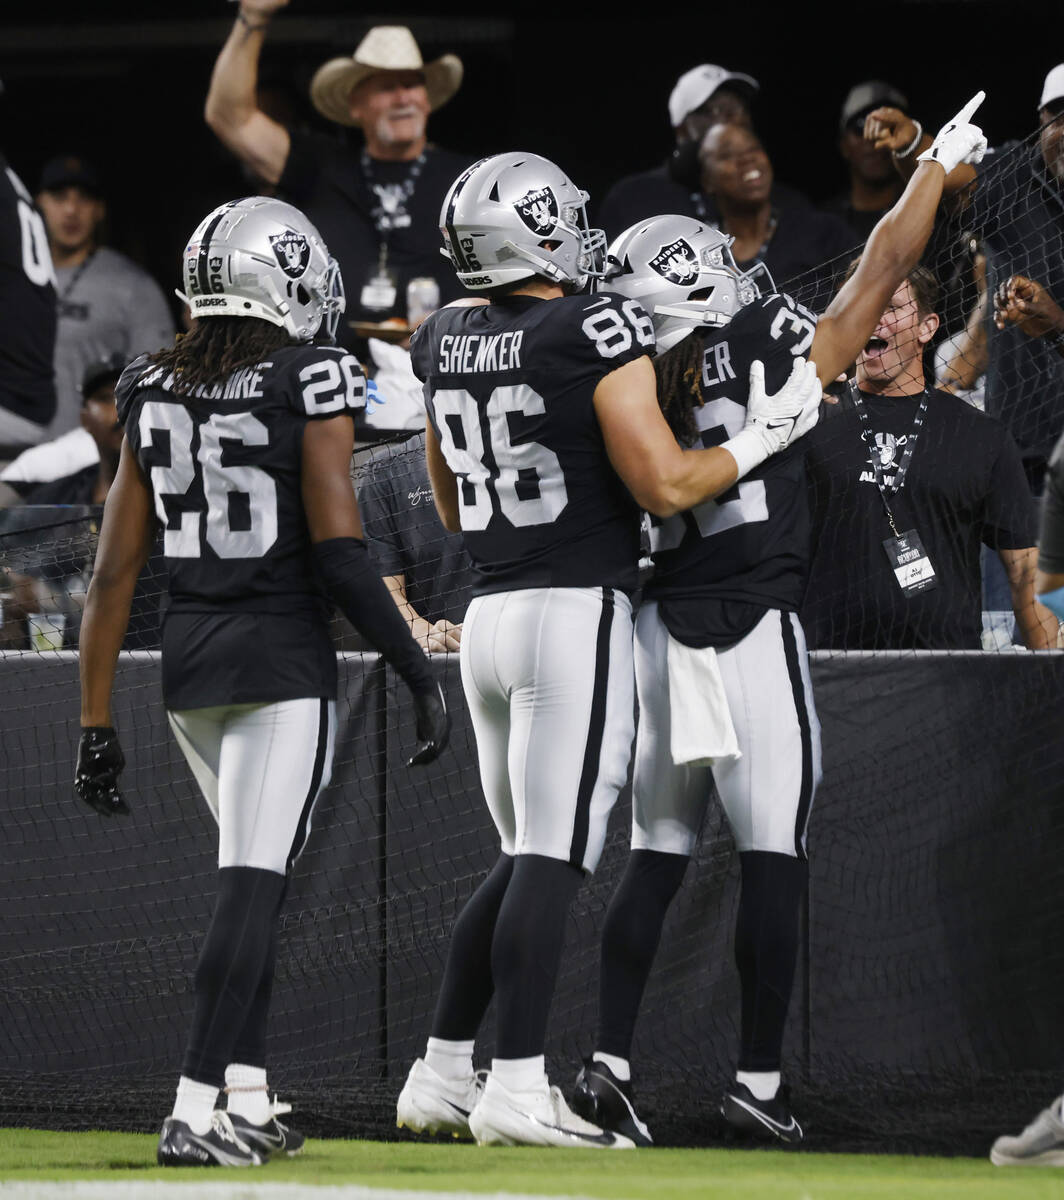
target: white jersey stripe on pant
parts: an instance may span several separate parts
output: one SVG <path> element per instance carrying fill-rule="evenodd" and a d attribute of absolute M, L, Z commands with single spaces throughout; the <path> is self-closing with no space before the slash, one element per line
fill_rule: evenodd
<path fill-rule="evenodd" d="M 770 609 L 754 629 L 735 645 L 716 654 L 742 758 L 719 761 L 711 767 L 678 766 L 672 762 L 667 656 L 668 635 L 654 602 L 642 607 L 636 624 L 635 665 L 640 711 L 633 785 L 633 848 L 691 855 L 715 783 L 738 849 L 774 852 L 804 858 L 807 823 L 821 771 L 820 730 L 814 706 L 803 632 L 795 614 Z"/>
<path fill-rule="evenodd" d="M 627 595 L 604 588 L 524 588 L 475 597 L 465 615 L 460 655 L 463 685 L 475 734 L 483 790 L 505 854 L 536 854 L 568 861 L 591 872 L 603 851 L 608 816 L 626 779 L 634 729 L 631 605 Z"/>
<path fill-rule="evenodd" d="M 336 726 L 335 703 L 322 698 L 309 698 L 264 704 L 239 704 L 167 712 L 170 725 L 219 827 L 218 867 L 252 867 L 286 874 L 302 852 L 310 832 L 314 803 L 331 778 Z"/>
<path fill-rule="evenodd" d="M 815 716 L 808 665 L 808 654 L 803 640 L 799 650 L 795 629 L 802 633 L 796 614 L 781 614 L 781 630 L 787 667 L 802 746 L 802 773 L 794 832 L 794 853 L 796 857 L 805 857 L 808 821 L 815 787 L 814 770 L 818 782 L 820 773 L 820 749 L 819 738 L 814 752 L 810 714 Z"/>
<path fill-rule="evenodd" d="M 601 611 L 596 639 L 594 677 L 583 765 L 577 796 L 572 840 L 569 858 L 570 863 L 578 868 L 583 866 L 588 844 L 590 816 L 594 790 L 599 778 L 610 678 L 610 641 L 614 610 L 614 594 L 612 588 L 604 588 Z"/>

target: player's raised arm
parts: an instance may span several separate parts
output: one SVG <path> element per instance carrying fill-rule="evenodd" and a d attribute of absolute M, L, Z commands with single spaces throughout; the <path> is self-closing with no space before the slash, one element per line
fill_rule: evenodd
<path fill-rule="evenodd" d="M 766 395 L 760 362 L 752 363 L 745 427 L 721 446 L 691 450 L 681 448 L 661 413 L 657 400 L 654 370 L 649 358 L 642 356 L 604 377 L 595 388 L 594 405 L 611 463 L 640 506 L 659 517 L 668 517 L 719 495 L 772 454 L 786 447 L 815 424 L 821 392 L 814 366 L 798 358 L 790 377 L 778 393 Z"/>
<path fill-rule="evenodd" d="M 980 92 L 945 125 L 925 151 L 901 198 L 877 223 L 862 254 L 859 265 L 819 320 L 810 353 L 817 365 L 820 381 L 827 385 L 849 366 L 872 334 L 881 315 L 894 291 L 918 262 L 933 229 L 935 216 L 947 177 L 959 163 L 978 163 L 986 149 L 986 140 L 978 126 L 969 122 L 985 93 Z"/>
<path fill-rule="evenodd" d="M 106 501 L 100 538 L 80 629 L 81 732 L 74 788 L 81 799 L 104 815 L 129 811 L 118 791 L 117 780 L 125 761 L 112 723 L 111 700 L 117 658 L 127 629 L 135 583 L 150 555 L 153 539 L 152 493 L 128 445 L 124 439 L 118 473 Z"/>
<path fill-rule="evenodd" d="M 212 74 L 204 112 L 206 122 L 223 144 L 264 180 L 272 184 L 279 182 L 290 149 L 290 138 L 286 128 L 268 116 L 258 107 L 256 96 L 259 57 L 271 15 L 288 4 L 288 0 L 241 0 L 234 26 L 217 59 Z"/>
<path fill-rule="evenodd" d="M 349 475 L 354 443 L 353 422 L 347 415 L 307 423 L 303 444 L 302 497 L 315 563 L 325 588 L 355 628 L 362 633 L 402 677 L 410 689 L 417 714 L 417 746 L 408 766 L 431 762 L 446 746 L 450 722 L 441 690 L 428 659 L 414 640 L 371 559 L 364 541 L 356 498 Z"/>

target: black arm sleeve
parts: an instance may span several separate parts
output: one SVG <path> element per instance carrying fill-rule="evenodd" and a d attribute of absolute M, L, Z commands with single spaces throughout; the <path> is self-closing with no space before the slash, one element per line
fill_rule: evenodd
<path fill-rule="evenodd" d="M 395 668 L 413 692 L 434 691 L 435 681 L 428 658 L 415 641 L 369 556 L 365 542 L 354 537 L 333 538 L 313 545 L 315 565 L 323 585 L 351 623 L 381 654 Z"/>

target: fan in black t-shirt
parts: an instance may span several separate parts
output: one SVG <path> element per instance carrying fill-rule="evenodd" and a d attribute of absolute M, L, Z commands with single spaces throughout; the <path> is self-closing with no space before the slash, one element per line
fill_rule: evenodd
<path fill-rule="evenodd" d="M 856 385 L 806 439 L 816 551 L 801 616 L 811 648 L 882 649 L 979 649 L 981 628 L 979 547 L 984 544 L 997 551 L 1008 575 L 1013 607 L 1026 646 L 1045 649 L 1055 644 L 1056 620 L 1034 600 L 1035 516 L 1017 447 L 1004 427 L 951 395 L 925 387 L 922 354 L 937 328 L 935 280 L 926 269 L 917 268 L 896 292 L 857 362 Z"/>
<path fill-rule="evenodd" d="M 207 122 L 226 146 L 279 195 L 306 211 L 339 262 L 347 300 L 347 319 L 337 333 L 344 345 L 356 346 L 351 319 L 374 324 L 389 318 L 408 319 L 407 288 L 412 278 L 433 278 L 444 304 L 463 293 L 440 254 L 439 215 L 442 200 L 453 179 L 471 163 L 471 157 L 442 149 L 427 140 L 428 115 L 452 98 L 461 84 L 464 68 L 452 53 L 425 63 L 412 33 L 402 25 L 375 26 L 352 54 L 325 62 L 312 79 L 310 93 L 315 109 L 338 126 L 362 128 L 363 147 L 332 136 L 290 131 L 260 109 L 256 94 L 258 62 L 270 17 L 286 6 L 289 0 L 246 0 L 216 63 L 206 104 Z"/>

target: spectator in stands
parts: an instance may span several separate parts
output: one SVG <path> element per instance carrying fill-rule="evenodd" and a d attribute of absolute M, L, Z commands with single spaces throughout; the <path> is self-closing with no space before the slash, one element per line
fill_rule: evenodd
<path fill-rule="evenodd" d="M 115 386 L 126 364 L 124 354 L 114 354 L 109 358 L 90 364 L 84 374 L 81 384 L 82 405 L 80 417 L 81 427 L 91 436 L 98 461 L 57 479 L 36 485 L 25 495 L 25 503 L 35 505 L 103 504 L 114 481 L 121 451 L 122 429 L 118 420 L 115 396 Z"/>
<path fill-rule="evenodd" d="M 44 440 L 56 408 L 53 361 L 56 324 L 55 276 L 43 221 L 22 181 L 0 153 L 0 463 L 6 463 L 25 448 Z"/>
<path fill-rule="evenodd" d="M 1030 338 L 1040 338 L 1060 356 L 1064 358 L 1064 311 L 1040 282 L 1018 274 L 1010 277 L 999 286 L 994 298 L 994 327 L 1002 331 L 1007 325 L 1014 325 Z"/>
<path fill-rule="evenodd" d="M 1050 70 L 1045 79 L 1038 109 L 1040 128 L 1036 140 L 1006 142 L 977 167 L 961 164 L 947 178 L 946 191 L 963 211 L 963 224 L 981 238 L 987 259 L 988 289 L 992 295 L 1016 273 L 1037 277 L 1045 291 L 1057 304 L 1064 304 L 1064 62 Z M 1011 320 L 997 326 L 987 318 L 986 412 L 1001 419 L 1019 446 L 1027 475 L 1034 491 L 1039 493 L 1048 458 L 1064 422 L 1064 363 L 1045 338 L 1030 338 Z M 866 120 L 865 135 L 878 147 L 891 151 L 902 176 L 908 177 L 930 141 L 919 123 L 895 107 L 876 108 Z"/>
<path fill-rule="evenodd" d="M 76 536 L 83 527 L 70 512 L 68 524 L 57 524 L 55 515 L 41 515 L 38 561 L 24 573 L 8 570 L 6 583 L 12 592 L 11 602 L 4 612 L 4 625 L 21 623 L 20 630 L 7 645 L 24 648 L 30 634 L 24 623 L 30 614 L 43 611 L 63 613 L 63 648 L 75 649 L 96 544 L 95 533 L 100 520 L 97 513 L 88 527 L 93 537 Z M 65 476 L 32 487 L 25 496 L 25 506 L 101 507 L 105 502 L 118 470 L 123 432 L 116 412 L 115 387 L 126 363 L 123 355 L 116 355 L 88 366 L 82 382 L 83 407 L 80 421 L 96 447 L 98 461 Z M 154 649 L 159 647 L 160 601 L 166 587 L 165 564 L 157 546 L 136 582 L 124 650 Z M 55 539 L 55 554 L 43 552 L 50 539 Z M 23 527 L 29 535 L 34 526 Z"/>
<path fill-rule="evenodd" d="M 724 121 L 751 126 L 750 102 L 760 89 L 759 82 L 749 75 L 733 72 L 715 64 L 702 64 L 686 72 L 676 83 L 669 98 L 668 109 L 676 145 L 667 160 L 653 169 L 622 178 L 609 189 L 602 202 L 599 222 L 611 240 L 637 221 L 665 213 L 691 214 L 691 193 L 699 191 L 698 148 L 705 133 L 712 124 Z"/>
<path fill-rule="evenodd" d="M 215 65 L 206 102 L 206 121 L 224 144 L 279 194 L 304 209 L 334 252 L 346 286 L 348 319 L 377 322 L 406 312 L 406 284 L 413 277 L 435 277 L 444 303 L 459 296 L 461 290 L 439 254 L 439 211 L 446 189 L 471 160 L 428 143 L 426 128 L 428 114 L 447 102 L 461 86 L 462 62 L 451 53 L 426 64 L 410 31 L 402 26 L 374 26 L 351 55 L 323 64 L 311 82 L 311 99 L 320 114 L 343 127 L 361 127 L 365 143 L 360 150 L 334 138 L 288 130 L 265 114 L 256 103 L 257 66 L 269 21 L 289 0 L 241 0 L 237 19 Z M 346 328 L 341 339 L 352 340 Z"/>
<path fill-rule="evenodd" d="M 1034 650 L 1054 647 L 1058 622 L 1034 600 L 1035 544 L 1034 511 L 1015 443 L 1002 425 L 949 394 L 926 386 L 922 354 L 937 330 L 937 282 L 925 268 L 917 267 L 897 291 L 856 364 L 856 380 L 837 407 L 825 406 L 824 418 L 807 438 L 815 554 L 801 616 L 811 648 L 870 649 L 979 649 L 981 644 L 980 543 L 997 550 L 1008 577 L 1013 608 L 1026 645 Z"/>
<path fill-rule="evenodd" d="M 611 240 L 637 221 L 666 213 L 699 216 L 704 212 L 715 213 L 712 198 L 702 195 L 698 152 L 705 134 L 713 124 L 728 123 L 752 127 L 751 103 L 761 87 L 753 77 L 713 64 L 702 64 L 686 72 L 678 80 L 669 97 L 668 108 L 676 145 L 667 160 L 653 169 L 622 178 L 607 192 L 601 207 L 599 222 Z M 806 203 L 805 198 L 794 189 L 773 183 L 773 198 L 782 204 Z"/>
<path fill-rule="evenodd" d="M 44 217 L 56 275 L 58 325 L 55 344 L 56 412 L 47 430 L 52 439 L 80 426 L 82 406 L 81 382 L 87 366 L 113 354 L 121 354 L 127 362 L 139 353 L 171 343 L 175 331 L 170 308 L 158 284 L 140 267 L 116 250 L 100 244 L 100 231 L 107 212 L 101 180 L 92 164 L 73 154 L 51 158 L 43 167 L 36 200 Z M 87 460 L 77 464 L 85 467 L 95 461 L 94 451 L 82 440 Z"/>
<path fill-rule="evenodd" d="M 735 239 L 731 251 L 741 271 L 752 271 L 759 262 L 770 271 L 776 287 L 761 286 L 764 293 L 786 287 L 791 280 L 853 249 L 857 238 L 853 231 L 838 218 L 802 204 L 785 203 L 773 195 L 773 168 L 763 145 L 752 129 L 745 125 L 730 123 L 712 125 L 704 136 L 699 151 L 702 191 L 692 197 L 694 216 L 716 226 Z"/>
<path fill-rule="evenodd" d="M 823 206 L 824 210 L 839 217 L 865 241 L 878 220 L 899 199 L 903 186 L 889 151 L 873 146 L 863 135 L 865 117 L 874 109 L 889 105 L 903 112 L 908 112 L 909 105 L 905 96 L 890 84 L 875 79 L 856 84 L 845 97 L 840 117 L 839 151 L 847 166 L 849 179 L 847 189 Z"/>
<path fill-rule="evenodd" d="M 460 648 L 461 626 L 471 595 L 470 565 L 461 534 L 448 532 L 440 521 L 434 505 L 425 457 L 425 436 L 423 431 L 399 446 L 383 449 L 362 473 L 359 483 L 358 496 L 365 540 L 390 592 L 419 644 L 428 652 L 456 651 Z"/>

